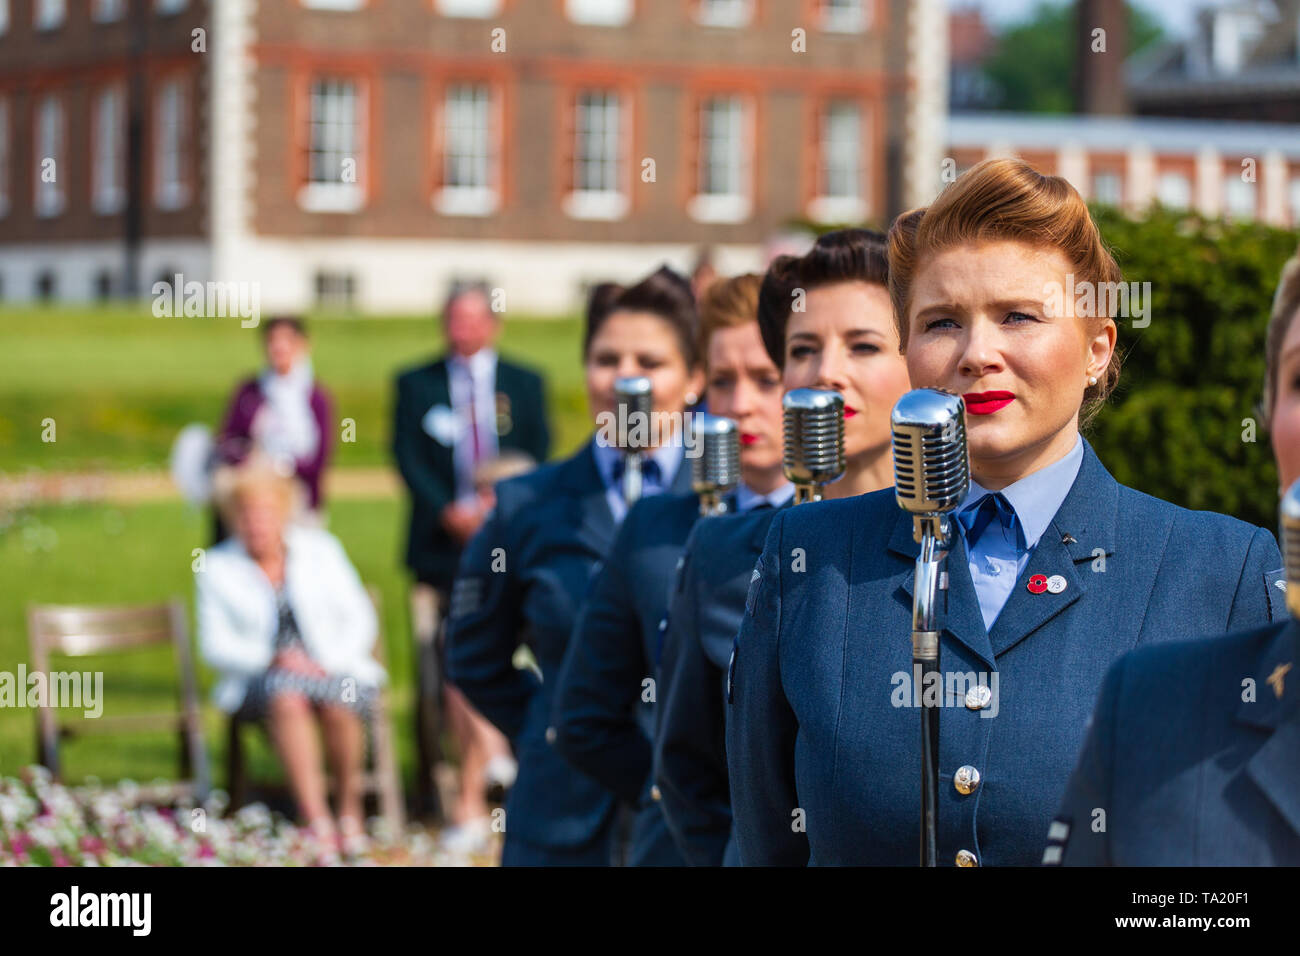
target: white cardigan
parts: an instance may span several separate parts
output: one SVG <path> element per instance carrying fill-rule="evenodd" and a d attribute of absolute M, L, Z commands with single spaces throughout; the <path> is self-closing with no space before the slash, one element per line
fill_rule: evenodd
<path fill-rule="evenodd" d="M 329 674 L 352 677 L 363 684 L 378 685 L 387 679 L 383 669 L 371 656 L 378 629 L 373 604 L 338 539 L 324 530 L 292 526 L 285 531 L 285 589 L 308 654 Z M 274 588 L 238 539 L 233 537 L 205 552 L 203 569 L 196 572 L 199 647 L 204 660 L 221 674 L 213 695 L 216 707 L 234 713 L 244 701 L 249 681 L 269 668 L 274 652 L 274 640 L 279 621 Z"/>

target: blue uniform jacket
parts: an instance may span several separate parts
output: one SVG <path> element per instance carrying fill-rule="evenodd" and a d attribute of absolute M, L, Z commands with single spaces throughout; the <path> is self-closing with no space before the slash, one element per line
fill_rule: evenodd
<path fill-rule="evenodd" d="M 680 851 L 690 865 L 715 866 L 740 862 L 734 845 L 725 744 L 725 676 L 745 607 L 745 595 L 776 509 L 706 519 L 695 526 L 685 546 L 660 662 L 658 722 L 654 738 L 655 781 L 661 794 L 663 812 Z"/>
<path fill-rule="evenodd" d="M 1106 676 L 1080 760 L 1068 784 L 1059 819 L 1053 822 L 1044 862 L 1073 865 L 1178 866 L 1300 865 L 1300 707 L 1300 636 L 1293 621 L 1241 634 L 1141 649 L 1123 657 Z"/>
<path fill-rule="evenodd" d="M 655 668 L 674 576 L 686 537 L 699 517 L 699 498 L 694 495 L 662 495 L 640 500 L 629 510 L 575 627 L 559 678 L 553 721 L 557 731 L 556 748 L 570 762 L 637 809 L 627 859 L 631 865 L 684 866 L 657 801 L 652 798 L 651 747 L 658 696 Z"/>
<path fill-rule="evenodd" d="M 498 484 L 496 507 L 464 553 L 452 597 L 447 629 L 448 677 L 513 743 L 520 766 L 506 805 L 506 841 L 521 840 L 533 848 L 567 850 L 582 847 L 608 835 L 615 808 L 614 796 L 596 781 L 576 770 L 555 751 L 548 733 L 557 678 L 574 623 L 588 593 L 594 572 L 608 551 L 617 530 L 589 443 L 572 457 Z M 544 678 L 513 666 L 512 656 L 521 642 L 530 645 Z M 678 469 L 674 484 L 689 480 L 689 468 Z M 528 859 L 546 863 L 544 854 L 531 853 Z"/>
<path fill-rule="evenodd" d="M 1117 484 L 1086 443 L 1079 474 L 990 631 L 986 632 L 959 535 L 947 563 L 949 581 L 947 625 L 941 639 L 939 858 L 942 864 L 1038 864 L 1105 672 L 1116 659 L 1135 646 L 1261 626 L 1272 620 L 1268 590 L 1281 560 L 1272 534 L 1223 515 L 1188 511 Z M 733 665 L 727 746 L 736 834 L 743 864 L 917 864 L 919 839 L 920 693 L 912 678 L 910 630 L 915 544 L 911 517 L 897 507 L 892 489 L 854 498 L 796 507 L 775 517 L 750 592 Z M 1055 589 L 1032 594 L 1025 585 L 1033 575 L 1060 576 Z M 980 684 L 990 697 L 981 709 Z"/>

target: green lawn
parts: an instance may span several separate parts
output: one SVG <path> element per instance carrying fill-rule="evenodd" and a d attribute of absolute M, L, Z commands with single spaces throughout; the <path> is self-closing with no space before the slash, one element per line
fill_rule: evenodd
<path fill-rule="evenodd" d="M 0 310 L 0 473 L 63 469 L 164 467 L 176 430 L 193 421 L 215 424 L 236 380 L 260 365 L 260 331 L 240 328 L 237 320 L 155 319 L 145 309 L 117 308 L 95 311 L 59 309 Z M 28 602 L 105 603 L 154 601 L 181 594 L 193 610 L 191 550 L 208 542 L 209 517 L 175 500 L 126 506 L 94 504 L 36 506 L 14 514 L 0 510 L 0 671 L 14 672 L 28 657 L 24 610 Z M 397 369 L 421 362 L 439 349 L 439 326 L 431 319 L 323 319 L 310 323 L 317 373 L 336 396 L 339 416 L 356 419 L 356 443 L 340 445 L 335 462 L 341 466 L 388 464 L 392 377 Z M 340 537 L 364 580 L 381 588 L 399 760 L 408 785 L 413 778 L 412 665 L 401 554 L 404 537 L 404 500 L 334 501 L 329 508 L 330 529 Z M 579 359 L 580 331 L 577 319 L 510 319 L 501 352 L 532 365 L 548 375 L 556 454 L 576 448 L 587 432 Z M 164 734 L 75 740 L 64 749 L 65 778 L 148 779 L 176 774 L 176 740 Z M 146 651 L 120 658 L 56 662 L 55 669 L 104 670 L 105 714 L 141 713 L 170 707 L 176 690 L 171 654 Z M 35 760 L 34 715 L 27 709 L 0 709 L 0 774 Z M 224 727 L 215 709 L 206 707 L 208 740 L 215 782 L 224 786 Z M 276 773 L 269 750 L 259 737 L 248 736 L 254 774 Z M 57 442 L 40 441 L 44 418 L 57 422 Z M 213 676 L 200 669 L 205 705 Z"/>
<path fill-rule="evenodd" d="M 93 310 L 0 308 L 0 470 L 8 472 L 34 467 L 50 471 L 94 466 L 118 469 L 163 464 L 178 429 L 191 422 L 217 424 L 236 381 L 260 368 L 261 329 L 243 329 L 237 319 L 154 318 L 146 306 Z M 338 465 L 377 465 L 388 461 L 393 376 L 398 370 L 424 361 L 441 347 L 441 328 L 434 319 L 321 319 L 310 321 L 316 375 L 335 396 L 337 417 L 355 420 L 355 442 L 336 446 Z M 501 352 L 547 373 L 557 454 L 576 448 L 587 432 L 580 364 L 580 332 L 578 319 L 507 319 Z M 54 419 L 56 442 L 42 442 L 43 421 Z"/>

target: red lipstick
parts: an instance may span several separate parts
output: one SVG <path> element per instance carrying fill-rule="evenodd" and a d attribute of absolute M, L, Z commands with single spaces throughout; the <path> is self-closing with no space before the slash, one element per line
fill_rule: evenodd
<path fill-rule="evenodd" d="M 846 405 L 844 408 L 844 417 L 846 420 L 853 417 L 859 413 L 856 409 Z"/>
<path fill-rule="evenodd" d="M 981 415 L 991 414 L 1001 409 L 1015 400 L 1015 396 L 1012 392 L 995 390 L 986 392 L 974 393 L 968 393 L 963 396 L 967 411 L 972 414 Z"/>
<path fill-rule="evenodd" d="M 758 437 L 756 434 L 745 432 L 740 432 L 740 443 L 745 446 L 750 446 L 754 444 L 758 441 Z"/>

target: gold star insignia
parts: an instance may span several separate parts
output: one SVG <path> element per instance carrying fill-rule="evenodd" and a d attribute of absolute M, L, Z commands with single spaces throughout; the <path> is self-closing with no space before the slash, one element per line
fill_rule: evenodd
<path fill-rule="evenodd" d="M 1287 673 L 1293 666 L 1290 661 L 1284 664 L 1280 664 L 1275 668 L 1267 679 L 1267 682 L 1273 687 L 1276 697 L 1280 699 L 1283 695 L 1284 689 L 1284 678 Z"/>

